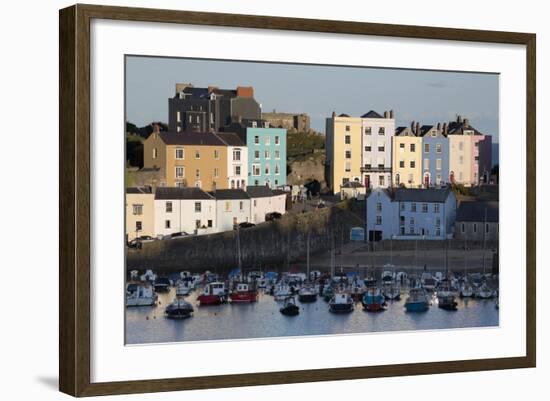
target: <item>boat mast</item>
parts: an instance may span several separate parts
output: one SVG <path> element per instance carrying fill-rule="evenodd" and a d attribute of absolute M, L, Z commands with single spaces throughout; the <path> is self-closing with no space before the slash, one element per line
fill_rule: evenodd
<path fill-rule="evenodd" d="M 486 235 L 487 215 L 487 207 L 485 207 L 484 216 L 484 223 L 482 228 L 483 232 L 483 251 L 482 255 L 483 265 L 483 274 L 485 277 L 486 269 L 485 257 L 486 243 Z"/>
<path fill-rule="evenodd" d="M 310 232 L 308 229 L 306 245 L 307 263 L 306 261 L 307 267 L 307 273 L 306 280 L 309 281 L 310 275 Z"/>

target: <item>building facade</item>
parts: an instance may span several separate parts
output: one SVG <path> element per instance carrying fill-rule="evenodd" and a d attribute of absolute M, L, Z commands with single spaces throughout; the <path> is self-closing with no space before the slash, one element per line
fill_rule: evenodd
<path fill-rule="evenodd" d="M 416 135 L 415 130 L 407 127 L 398 127 L 393 138 L 392 163 L 393 182 L 394 186 L 403 186 L 412 188 L 422 186 L 421 164 L 422 160 L 421 155 L 422 138 Z"/>
<path fill-rule="evenodd" d="M 211 195 L 215 198 L 216 202 L 217 231 L 226 231 L 231 230 L 237 225 L 244 222 L 250 222 L 251 208 L 251 200 L 249 195 L 242 189 L 225 189 L 212 192 Z"/>
<path fill-rule="evenodd" d="M 126 196 L 125 200 L 126 204 L 126 238 L 128 242 L 138 237 L 145 236 L 156 236 L 154 224 L 154 196 L 151 187 L 131 187 L 126 189 Z"/>
<path fill-rule="evenodd" d="M 248 148 L 241 138 L 235 133 L 217 133 L 218 137 L 222 139 L 222 141 L 226 143 L 227 147 L 227 188 L 233 189 L 238 188 L 246 188 L 248 181 Z"/>
<path fill-rule="evenodd" d="M 452 237 L 456 216 L 456 198 L 453 192 L 448 188 L 440 189 L 424 189 L 398 188 L 391 192 L 382 190 L 372 191 L 366 201 L 367 231 L 369 240 L 393 239 L 411 239 L 442 240 Z"/>
<path fill-rule="evenodd" d="M 173 132 L 183 132 L 187 131 L 204 132 L 218 131 L 229 123 L 232 116 L 239 116 L 243 118 L 257 119 L 261 118 L 261 109 L 259 104 L 254 98 L 254 89 L 250 87 L 238 87 L 234 89 L 222 89 L 212 86 L 205 88 L 195 87 L 191 84 L 177 83 L 175 97 L 168 99 L 169 119 L 169 129 Z"/>
<path fill-rule="evenodd" d="M 454 234 L 455 238 L 459 240 L 470 241 L 498 241 L 499 237 L 499 206 L 498 202 L 464 201 L 460 203 L 457 211 Z"/>
<path fill-rule="evenodd" d="M 361 116 L 362 124 L 362 155 L 361 180 L 364 184 L 366 188 L 386 188 L 392 186 L 392 141 L 395 131 L 395 121 L 393 111 L 385 112 L 383 116 L 372 110 Z"/>
<path fill-rule="evenodd" d="M 422 126 L 420 131 L 422 142 L 421 155 L 422 153 L 422 184 L 424 187 L 443 186 L 450 182 L 449 177 L 449 142 L 442 129 L 440 124 L 437 126 Z"/>
<path fill-rule="evenodd" d="M 266 186 L 248 186 L 246 191 L 250 199 L 250 222 L 257 224 L 264 222 L 266 214 L 276 212 L 282 214 L 286 213 L 286 193 L 278 190 L 273 191 Z"/>
<path fill-rule="evenodd" d="M 187 132 L 183 133 L 165 132 L 153 132 L 144 143 L 144 168 L 158 168 L 167 186 L 196 187 L 209 191 L 216 189 L 226 189 L 230 184 L 228 170 L 229 165 L 228 156 L 228 145 L 220 137 L 213 133 L 207 133 Z"/>
<path fill-rule="evenodd" d="M 216 225 L 216 214 L 215 199 L 209 194 L 198 188 L 161 187 L 156 189 L 154 197 L 154 217 L 155 235 L 161 237 L 170 235 L 176 233 L 184 232 L 188 234 L 202 234 L 214 232 Z"/>

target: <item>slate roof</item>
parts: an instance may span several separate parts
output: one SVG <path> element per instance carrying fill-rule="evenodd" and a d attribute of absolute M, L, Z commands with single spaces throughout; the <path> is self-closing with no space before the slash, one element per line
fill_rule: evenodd
<path fill-rule="evenodd" d="M 193 187 L 186 187 L 182 188 L 176 187 L 157 187 L 155 193 L 155 200 L 186 200 L 184 199 L 192 200 L 205 200 L 214 199 L 211 195 L 199 188 Z"/>
<path fill-rule="evenodd" d="M 146 187 L 130 187 L 126 188 L 126 193 L 129 194 L 151 194 L 152 192 L 152 188 L 148 186 Z"/>
<path fill-rule="evenodd" d="M 159 135 L 162 141 L 167 145 L 191 145 L 214 146 L 227 146 L 216 134 L 208 132 L 161 132 Z"/>
<path fill-rule="evenodd" d="M 462 201 L 457 210 L 456 221 L 465 222 L 499 222 L 499 203 L 494 201 L 490 202 L 474 201 Z M 485 211 L 487 211 L 486 217 L 485 215 Z"/>
<path fill-rule="evenodd" d="M 413 132 L 409 127 L 401 126 L 402 127 L 397 127 L 395 131 L 395 136 L 416 136 Z"/>
<path fill-rule="evenodd" d="M 214 198 L 222 200 L 247 199 L 250 199 L 250 197 L 244 190 L 240 189 L 220 189 L 209 193 L 214 197 Z"/>
<path fill-rule="evenodd" d="M 375 111 L 374 110 L 370 110 L 370 111 L 361 116 L 361 118 L 384 118 L 383 116 L 379 114 Z"/>
<path fill-rule="evenodd" d="M 354 181 L 349 181 L 341 185 L 341 188 L 362 188 L 366 187 L 360 182 Z"/>
<path fill-rule="evenodd" d="M 474 131 L 474 135 L 485 135 L 470 125 L 465 125 L 465 122 L 460 122 L 452 121 L 448 123 L 448 134 L 451 135 L 462 135 L 464 130 L 469 130 Z"/>
<path fill-rule="evenodd" d="M 423 189 L 405 188 L 398 188 L 395 192 L 395 201 L 416 202 L 434 202 L 441 203 L 446 201 L 447 197 L 451 194 L 451 190 L 447 188 L 440 189 L 432 188 Z"/>
<path fill-rule="evenodd" d="M 268 187 L 264 185 L 259 185 L 257 186 L 247 186 L 246 191 L 248 195 L 252 198 L 256 198 L 269 197 L 273 196 L 273 191 Z"/>
<path fill-rule="evenodd" d="M 273 191 L 272 189 L 272 192 L 274 196 L 283 195 L 287 195 L 288 192 L 287 192 L 283 190 L 278 189 L 274 189 Z"/>
<path fill-rule="evenodd" d="M 246 145 L 243 141 L 237 134 L 229 132 L 226 132 L 222 133 L 217 133 L 216 135 L 225 143 L 229 146 L 246 146 Z"/>

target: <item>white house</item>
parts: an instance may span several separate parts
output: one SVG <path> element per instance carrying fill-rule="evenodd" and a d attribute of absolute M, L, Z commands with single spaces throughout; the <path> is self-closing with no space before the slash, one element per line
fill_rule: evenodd
<path fill-rule="evenodd" d="M 452 237 L 456 216 L 456 196 L 449 188 L 435 189 L 423 189 L 399 188 L 393 191 L 374 190 L 367 199 L 367 229 L 370 240 L 376 240 L 392 238 L 397 239 L 412 239 L 417 238 L 431 240 L 441 240 Z"/>
<path fill-rule="evenodd" d="M 215 203 L 216 213 L 217 231 L 223 231 L 232 230 L 234 226 L 243 222 L 250 222 L 251 210 L 251 200 L 249 195 L 243 189 L 222 189 L 211 192 L 216 201 Z"/>
<path fill-rule="evenodd" d="M 284 214 L 286 210 L 286 192 L 278 190 L 272 190 L 266 186 L 248 186 L 246 192 L 250 198 L 251 202 L 251 217 L 250 221 L 255 224 L 264 222 L 266 214 L 276 212 Z"/>
<path fill-rule="evenodd" d="M 213 196 L 199 188 L 191 187 L 180 188 L 178 187 L 157 187 L 155 194 L 154 206 L 155 212 L 155 233 L 158 237 L 180 232 L 185 232 L 189 234 L 202 234 L 214 232 L 217 225 L 216 206 L 216 201 Z"/>
<path fill-rule="evenodd" d="M 248 183 L 248 148 L 242 139 L 236 133 L 217 133 L 218 137 L 227 144 L 227 172 L 228 188 L 233 189 L 238 189 L 240 188 L 245 189 Z"/>
<path fill-rule="evenodd" d="M 361 170 L 362 176 L 361 181 L 368 188 L 386 188 L 391 186 L 392 172 L 392 139 L 395 132 L 395 121 L 393 111 L 385 112 L 383 116 L 372 110 L 361 116 L 362 126 L 362 161 Z"/>

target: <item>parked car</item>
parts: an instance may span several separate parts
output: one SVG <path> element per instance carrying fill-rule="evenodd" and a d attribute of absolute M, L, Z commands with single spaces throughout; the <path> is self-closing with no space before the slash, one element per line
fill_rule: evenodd
<path fill-rule="evenodd" d="M 128 247 L 132 248 L 141 249 L 141 245 L 144 243 L 151 242 L 155 240 L 153 237 L 146 235 L 138 237 L 137 237 L 128 242 Z"/>
<path fill-rule="evenodd" d="M 267 213 L 265 216 L 265 220 L 268 221 L 273 221 L 282 218 L 282 214 L 278 212 L 270 212 L 272 213 Z"/>
<path fill-rule="evenodd" d="M 174 239 L 183 238 L 189 236 L 189 234 L 187 232 L 183 231 L 181 232 L 179 232 L 173 233 L 169 235 L 169 239 Z"/>
<path fill-rule="evenodd" d="M 250 228 L 255 226 L 255 224 L 248 222 L 241 222 L 243 223 L 239 223 L 236 227 L 235 225 L 235 229 L 245 229 Z"/>

